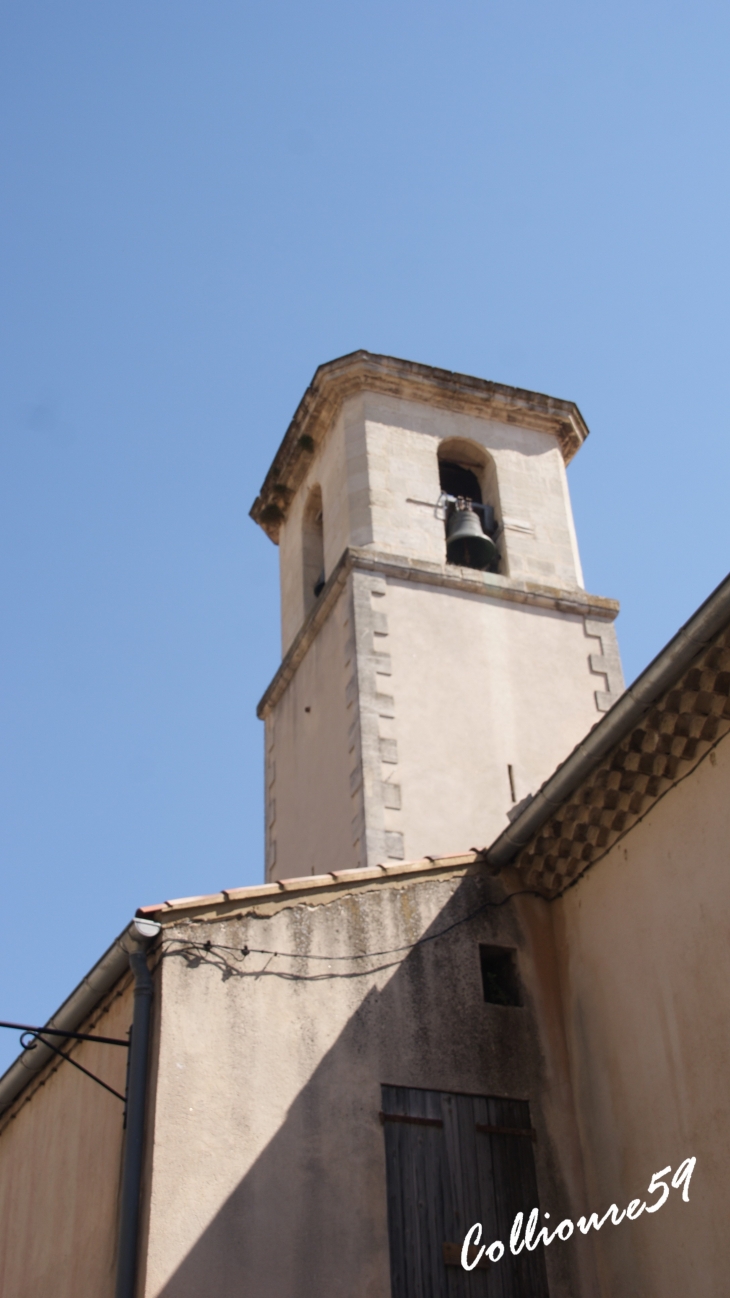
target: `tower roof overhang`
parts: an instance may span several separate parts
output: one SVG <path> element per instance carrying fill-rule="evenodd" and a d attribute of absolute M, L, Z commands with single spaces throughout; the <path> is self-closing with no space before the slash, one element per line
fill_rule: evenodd
<path fill-rule="evenodd" d="M 249 514 L 277 544 L 280 526 L 285 519 L 291 499 L 304 478 L 319 444 L 332 426 L 345 399 L 365 390 L 549 433 L 557 438 L 567 465 L 586 439 L 589 430 L 576 404 L 547 395 L 409 361 L 360 350 L 319 366 L 293 417 Z"/>

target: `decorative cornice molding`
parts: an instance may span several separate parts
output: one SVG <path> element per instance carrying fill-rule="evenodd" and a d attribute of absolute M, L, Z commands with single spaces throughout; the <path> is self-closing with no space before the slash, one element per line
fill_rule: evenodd
<path fill-rule="evenodd" d="M 257 715 L 262 720 L 281 698 L 308 649 L 336 603 L 350 571 L 355 569 L 397 580 L 424 584 L 588 618 L 613 621 L 619 613 L 619 602 L 590 594 L 579 588 L 563 589 L 451 565 L 426 562 L 370 549 L 350 547 L 344 551 L 317 601 L 288 650 L 279 669 L 258 704 Z"/>
<path fill-rule="evenodd" d="M 361 350 L 319 366 L 293 417 L 250 514 L 276 544 L 292 497 L 305 477 L 315 451 L 334 422 L 344 401 L 350 396 L 366 390 L 553 434 L 559 441 L 566 464 L 572 459 L 589 432 L 576 403 L 450 371 Z"/>
<path fill-rule="evenodd" d="M 556 896 L 606 853 L 672 787 L 698 764 L 730 728 L 730 575 L 712 593 L 535 794 L 487 850 L 487 861 L 496 871 L 513 862 L 550 897 Z"/>
<path fill-rule="evenodd" d="M 559 895 L 611 849 L 672 788 L 690 773 L 730 731 L 730 630 L 723 630 L 693 664 L 668 688 L 643 717 L 586 775 L 579 785 L 552 813 L 512 862 L 527 887 L 537 889 L 550 899 Z"/>

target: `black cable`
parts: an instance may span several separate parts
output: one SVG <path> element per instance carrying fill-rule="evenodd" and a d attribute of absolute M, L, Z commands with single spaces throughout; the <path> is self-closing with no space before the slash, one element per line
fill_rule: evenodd
<path fill-rule="evenodd" d="M 339 980 L 351 980 L 363 977 L 369 977 L 377 973 L 400 967 L 402 960 L 396 959 L 382 964 L 361 966 L 360 968 L 335 972 L 330 970 L 314 973 L 297 973 L 280 969 L 269 969 L 269 965 L 275 954 L 271 953 L 267 962 L 261 969 L 249 968 L 247 972 L 243 967 L 233 970 L 229 960 L 222 954 L 212 961 L 204 961 L 225 968 L 230 976 L 235 972 L 236 976 L 258 979 L 264 977 L 272 977 L 284 981 L 310 982 Z M 162 951 L 162 958 L 174 956 L 192 957 L 193 952 L 202 951 L 215 956 L 216 950 L 213 944 L 187 943 L 175 951 Z M 242 949 L 223 946 L 222 950 L 235 952 L 239 961 L 243 960 Z M 314 957 L 318 959 L 327 959 L 327 957 Z"/>
<path fill-rule="evenodd" d="M 318 960 L 330 963 L 335 962 L 372 959 L 402 954 L 446 935 L 461 925 L 470 921 L 489 908 L 499 908 L 517 896 L 530 895 L 545 899 L 542 893 L 534 889 L 527 889 L 510 894 L 498 902 L 486 901 L 476 909 L 435 933 L 427 934 L 412 943 L 393 949 L 345 955 L 321 955 L 299 952 L 287 952 L 247 946 L 239 947 L 211 942 L 197 943 L 181 938 L 166 938 L 165 942 L 172 943 L 191 949 L 210 951 L 215 950 L 235 952 L 245 957 L 250 954 L 259 954 L 297 960 Z M 393 966 L 387 965 L 379 967 L 383 969 Z"/>

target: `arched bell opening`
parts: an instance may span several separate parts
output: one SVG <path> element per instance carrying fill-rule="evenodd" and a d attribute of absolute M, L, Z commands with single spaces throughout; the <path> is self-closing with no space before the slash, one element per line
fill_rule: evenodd
<path fill-rule="evenodd" d="M 479 504 L 483 503 L 480 483 L 475 473 L 470 469 L 454 461 L 439 458 L 439 475 L 441 490 L 445 493 L 456 498 L 464 498 Z"/>
<path fill-rule="evenodd" d="M 322 493 L 320 486 L 314 486 L 310 491 L 304 511 L 302 527 L 302 554 L 303 576 L 304 612 L 306 616 L 316 602 L 325 584 Z"/>
<path fill-rule="evenodd" d="M 463 441 L 450 440 L 441 444 L 438 454 L 440 487 L 444 506 L 447 563 L 492 572 L 499 571 L 500 556 L 496 541 L 498 526 L 495 509 L 496 501 L 496 478 L 493 464 L 482 448 Z"/>

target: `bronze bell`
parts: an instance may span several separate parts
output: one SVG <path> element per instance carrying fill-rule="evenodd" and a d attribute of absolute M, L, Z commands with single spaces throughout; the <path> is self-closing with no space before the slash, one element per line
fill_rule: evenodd
<path fill-rule="evenodd" d="M 495 565 L 498 558 L 497 548 L 493 540 L 485 534 L 469 499 L 459 499 L 447 521 L 447 533 L 446 546 L 448 563 L 481 570 L 485 570 Z"/>

